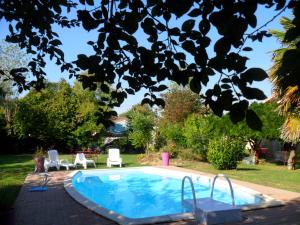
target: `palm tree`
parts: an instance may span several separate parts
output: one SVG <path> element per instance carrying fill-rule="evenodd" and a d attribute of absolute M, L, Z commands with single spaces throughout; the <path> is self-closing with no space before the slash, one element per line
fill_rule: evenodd
<path fill-rule="evenodd" d="M 298 47 L 297 49 L 297 44 L 300 39 L 300 35 L 291 41 L 286 40 L 286 36 L 289 31 L 295 27 L 293 24 L 291 19 L 284 17 L 279 20 L 284 29 L 283 31 L 273 30 L 270 31 L 274 37 L 275 37 L 282 43 L 282 48 L 273 51 L 273 59 L 274 64 L 271 68 L 269 72 L 269 77 L 273 84 L 273 94 L 278 100 L 279 105 L 278 109 L 280 114 L 286 117 L 286 120 L 282 127 L 281 132 L 281 137 L 284 141 L 288 142 L 295 143 L 299 142 L 300 138 L 300 85 L 299 80 L 300 66 L 299 62 L 300 56 L 300 52 Z"/>

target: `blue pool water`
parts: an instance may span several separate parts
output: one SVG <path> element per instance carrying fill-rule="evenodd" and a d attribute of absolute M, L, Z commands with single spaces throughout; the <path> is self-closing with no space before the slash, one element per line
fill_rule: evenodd
<path fill-rule="evenodd" d="M 151 173 L 151 169 L 145 170 L 146 169 L 115 170 L 105 170 L 85 171 L 76 173 L 72 179 L 72 183 L 75 190 L 85 197 L 97 204 L 107 209 L 115 212 L 129 218 L 141 218 L 182 213 L 183 211 L 181 204 L 181 188 L 182 176 L 176 177 L 176 173 L 167 175 L 162 175 L 155 173 Z M 259 204 L 263 199 L 238 190 L 234 190 L 235 194 L 236 205 Z M 203 182 L 196 179 L 194 183 L 197 198 L 209 197 L 211 192 L 209 182 Z M 214 194 L 214 199 L 227 203 L 231 203 L 231 197 L 227 187 L 216 187 Z M 192 198 L 190 185 L 186 182 L 185 195 L 185 199 Z"/>

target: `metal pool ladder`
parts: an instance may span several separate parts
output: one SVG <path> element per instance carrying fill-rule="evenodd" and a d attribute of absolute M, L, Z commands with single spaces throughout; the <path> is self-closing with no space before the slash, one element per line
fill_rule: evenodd
<path fill-rule="evenodd" d="M 233 222 L 237 222 L 241 221 L 242 217 L 240 208 L 235 206 L 235 200 L 232 185 L 230 180 L 225 174 L 219 174 L 214 177 L 211 188 L 211 193 L 210 197 L 197 199 L 196 196 L 193 180 L 189 176 L 185 176 L 182 180 L 182 188 L 181 195 L 182 207 L 188 206 L 192 206 L 193 210 L 194 217 L 197 224 L 201 224 L 210 225 L 222 223 Z M 220 177 L 225 178 L 229 185 L 230 189 L 231 197 L 232 201 L 232 205 L 218 201 L 213 199 L 214 189 L 216 180 Z M 185 181 L 188 180 L 191 186 L 193 199 L 184 199 L 184 195 Z"/>
<path fill-rule="evenodd" d="M 184 199 L 184 186 L 186 178 L 188 181 L 189 179 L 190 186 L 191 184 L 193 199 L 193 211 L 196 212 L 197 207 L 196 200 L 196 196 L 193 182 L 191 178 L 192 177 L 186 176 L 185 176 L 182 181 L 181 196 L 181 201 L 183 205 Z"/>
<path fill-rule="evenodd" d="M 211 192 L 211 199 L 213 199 L 213 195 L 214 191 L 215 181 L 218 179 L 216 178 L 223 177 L 224 177 L 228 183 L 230 188 L 231 195 L 232 201 L 232 206 L 235 206 L 235 201 L 234 194 L 231 182 L 230 180 L 226 175 L 222 174 L 219 174 L 215 176 L 213 180 Z"/>
<path fill-rule="evenodd" d="M 197 200 L 196 196 L 193 182 L 191 177 L 189 176 L 185 176 L 182 181 L 181 196 L 182 209 L 183 207 L 184 209 L 184 190 L 185 180 L 188 180 L 190 184 L 192 189 L 193 201 L 193 211 L 194 217 L 196 220 L 197 224 L 201 223 L 202 224 L 206 224 L 203 211 L 199 208 L 197 206 Z"/>

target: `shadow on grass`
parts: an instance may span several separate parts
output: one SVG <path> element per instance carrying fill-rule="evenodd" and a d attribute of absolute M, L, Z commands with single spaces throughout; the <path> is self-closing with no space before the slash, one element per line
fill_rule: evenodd
<path fill-rule="evenodd" d="M 20 175 L 15 173 L 27 174 L 31 172 L 34 172 L 34 164 L 30 164 L 22 165 L 23 164 L 17 165 L 1 165 L 0 163 L 0 174 L 3 174 L 9 176 L 16 176 Z M 7 176 L 3 177 L 6 178 L 6 177 Z"/>
<path fill-rule="evenodd" d="M 33 159 L 32 155 L 27 154 L 19 155 L 14 155 L 0 154 L 0 167 L 2 163 L 3 164 L 8 164 L 23 163 L 27 163 L 31 160 Z"/>
<path fill-rule="evenodd" d="M 277 161 L 272 163 L 276 164 L 274 165 L 283 166 L 287 164 L 284 164 L 284 163 L 280 161 Z"/>
<path fill-rule="evenodd" d="M 254 168 L 238 168 L 235 170 L 242 171 L 258 171 L 262 169 Z"/>
<path fill-rule="evenodd" d="M 17 197 L 24 180 L 28 173 L 33 172 L 34 168 L 33 164 L 29 163 L 23 164 L 21 163 L 25 161 L 27 162 L 29 158 L 27 156 L 23 157 L 16 156 L 16 158 L 10 157 L 6 157 L 7 161 L 1 158 L 2 165 L 0 162 L 0 212 L 6 212 L 10 210 L 14 203 Z M 19 163 L 17 165 L 13 165 L 13 163 Z M 10 166 L 9 163 L 12 163 Z M 3 224 L 2 222 L 1 220 L 1 224 Z"/>
<path fill-rule="evenodd" d="M 19 186 L 18 184 L 14 185 L 6 184 L 1 183 L 0 190 L 0 211 L 1 213 L 7 211 L 11 209 L 18 194 L 22 185 L 20 184 Z"/>

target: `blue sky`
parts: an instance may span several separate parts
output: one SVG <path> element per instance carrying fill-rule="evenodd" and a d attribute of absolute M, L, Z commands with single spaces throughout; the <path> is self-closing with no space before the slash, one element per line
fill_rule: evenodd
<path fill-rule="evenodd" d="M 92 47 L 85 43 L 90 40 L 96 40 L 97 36 L 96 32 L 87 32 L 80 28 L 75 28 L 67 30 L 55 27 L 55 31 L 58 33 L 63 44 L 62 48 L 65 53 L 65 57 L 67 61 L 72 61 L 76 59 L 77 54 L 93 54 Z M 265 38 L 263 43 L 257 42 L 253 43 L 249 40 L 245 46 L 249 46 L 253 48 L 253 52 L 244 52 L 243 54 L 249 58 L 247 65 L 249 67 L 259 67 L 267 70 L 272 66 L 271 58 L 272 56 L 271 51 L 280 47 L 280 43 L 277 42 L 275 38 L 271 37 L 272 38 Z M 67 80 L 71 83 L 74 82 L 74 79 L 69 80 L 68 74 L 59 72 L 61 71 L 54 63 L 47 59 L 47 66 L 45 70 L 46 71 L 48 80 L 55 82 L 63 78 Z M 124 112 L 131 108 L 131 106 L 140 102 L 143 97 L 144 91 L 141 91 L 134 96 L 130 95 L 125 101 L 122 106 L 116 109 L 118 113 Z M 256 14 L 258 18 L 258 26 L 262 25 L 273 17 L 277 13 L 272 10 L 263 8 L 265 7 L 259 7 Z M 256 82 L 251 86 L 261 88 L 268 97 L 271 96 L 271 86 L 270 81 L 266 80 L 262 82 Z M 281 29 L 279 22 L 280 16 L 291 16 L 291 11 L 286 11 L 272 22 L 268 25 L 266 29 Z M 4 39 L 8 32 L 8 25 L 4 20 L 0 20 L 0 39 Z M 136 37 L 142 45 L 149 45 L 144 41 L 145 37 L 141 32 L 137 32 Z M 213 42 L 218 39 L 216 31 L 211 31 L 210 36 Z M 208 87 L 212 85 L 218 79 L 217 75 L 216 77 L 211 77 Z M 180 21 L 172 20 L 171 26 L 181 24 L 183 17 Z M 208 51 L 210 56 L 215 55 L 211 47 Z M 250 28 L 249 32 L 251 32 Z"/>

